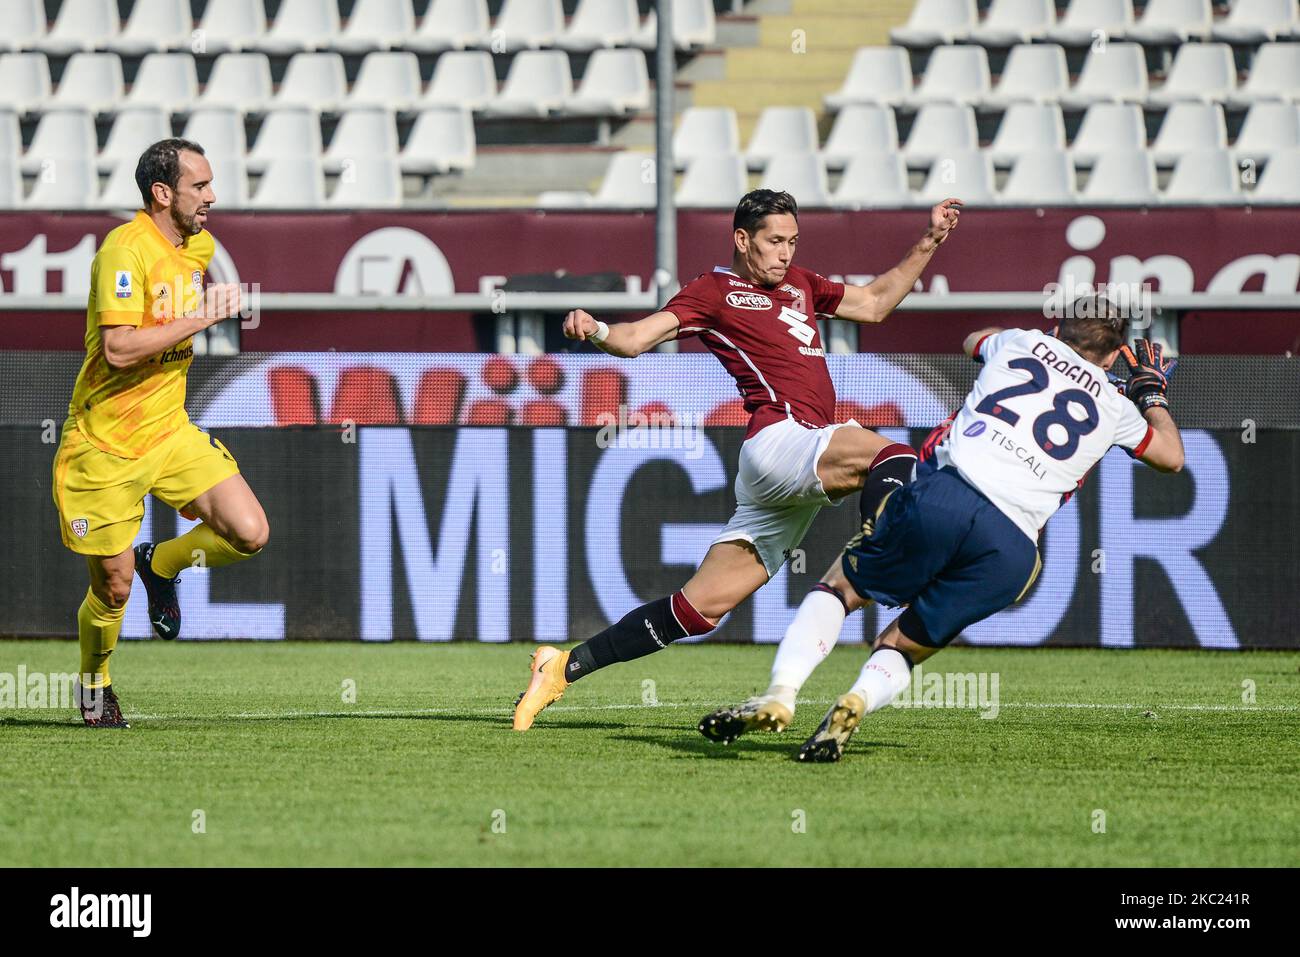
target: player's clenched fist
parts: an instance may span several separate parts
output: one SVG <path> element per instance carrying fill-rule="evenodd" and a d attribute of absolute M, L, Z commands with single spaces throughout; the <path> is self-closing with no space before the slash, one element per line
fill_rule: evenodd
<path fill-rule="evenodd" d="M 241 305 L 241 291 L 238 284 L 230 283 L 209 285 L 204 291 L 204 305 L 203 316 L 214 322 L 230 318 L 239 314 Z"/>
<path fill-rule="evenodd" d="M 948 234 L 957 228 L 962 204 L 961 200 L 954 198 L 947 198 L 932 208 L 931 217 L 930 233 L 936 244 L 942 243 L 946 239 Z"/>
<path fill-rule="evenodd" d="M 599 325 L 595 319 L 584 310 L 573 310 L 568 313 L 564 321 L 563 329 L 564 335 L 568 338 L 583 341 L 599 330 Z"/>

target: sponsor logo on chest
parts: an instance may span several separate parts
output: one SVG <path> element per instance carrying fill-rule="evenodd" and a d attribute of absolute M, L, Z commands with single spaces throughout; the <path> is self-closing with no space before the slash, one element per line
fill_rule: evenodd
<path fill-rule="evenodd" d="M 765 295 L 755 292 L 731 292 L 726 297 L 726 302 L 734 308 L 757 311 L 763 311 L 770 310 L 773 306 L 773 300 Z"/>

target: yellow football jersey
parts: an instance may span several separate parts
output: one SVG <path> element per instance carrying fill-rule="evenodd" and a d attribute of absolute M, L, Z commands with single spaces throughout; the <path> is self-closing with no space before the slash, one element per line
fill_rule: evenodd
<path fill-rule="evenodd" d="M 69 411 L 91 443 L 106 452 L 126 458 L 139 458 L 189 421 L 184 406 L 187 371 L 193 356 L 192 339 L 185 339 L 132 368 L 117 370 L 108 365 L 103 351 L 101 325 L 154 326 L 198 311 L 202 303 L 203 277 L 214 251 L 214 241 L 206 230 L 192 236 L 179 249 L 164 236 L 147 214 L 140 210 L 132 221 L 114 229 L 106 236 L 93 261 L 85 340 L 86 356 L 77 380 Z"/>

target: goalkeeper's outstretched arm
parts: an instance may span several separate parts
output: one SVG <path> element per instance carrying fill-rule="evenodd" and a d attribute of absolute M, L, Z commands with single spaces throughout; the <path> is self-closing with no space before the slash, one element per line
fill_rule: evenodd
<path fill-rule="evenodd" d="M 1162 472 L 1176 472 L 1181 470 L 1185 461 L 1185 453 L 1180 433 L 1166 407 L 1154 406 L 1143 411 L 1143 416 L 1154 431 L 1150 441 L 1140 457 L 1141 461 Z"/>
<path fill-rule="evenodd" d="M 610 326 L 595 319 L 583 310 L 575 310 L 568 313 L 564 321 L 563 329 L 565 337 L 581 341 L 589 341 L 608 354 L 628 358 L 634 357 L 676 337 L 680 322 L 674 313 L 662 311 L 633 322 L 620 323 Z"/>

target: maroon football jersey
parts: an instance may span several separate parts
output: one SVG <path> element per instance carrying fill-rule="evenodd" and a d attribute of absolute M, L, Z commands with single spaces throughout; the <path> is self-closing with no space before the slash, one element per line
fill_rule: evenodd
<path fill-rule="evenodd" d="M 772 422 L 789 417 L 807 426 L 821 428 L 834 422 L 835 397 L 816 320 L 817 315 L 832 316 L 842 300 L 845 286 L 797 266 L 790 267 L 782 283 L 774 289 L 742 281 L 730 268 L 719 266 L 688 283 L 663 309 L 679 318 L 678 339 L 698 335 L 735 380 L 750 418 L 747 439 Z"/>

